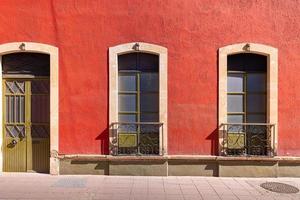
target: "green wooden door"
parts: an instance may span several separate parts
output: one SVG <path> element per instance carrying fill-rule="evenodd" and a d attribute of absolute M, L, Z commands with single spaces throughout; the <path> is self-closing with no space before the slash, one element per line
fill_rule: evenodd
<path fill-rule="evenodd" d="M 49 79 L 3 79 L 3 116 L 4 160 L 4 171 L 13 172 L 24 172 L 28 171 L 45 172 L 49 171 L 49 124 L 49 104 L 50 106 L 49 97 Z"/>

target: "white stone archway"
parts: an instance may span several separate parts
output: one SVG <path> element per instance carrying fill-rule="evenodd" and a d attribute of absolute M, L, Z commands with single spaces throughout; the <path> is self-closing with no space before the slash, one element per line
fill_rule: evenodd
<path fill-rule="evenodd" d="M 167 116 L 168 112 L 167 109 L 168 105 L 167 85 L 167 75 L 168 71 L 167 68 L 168 64 L 167 62 L 168 54 L 167 48 L 158 45 L 141 42 L 133 42 L 119 45 L 109 48 L 109 125 L 115 122 L 118 122 L 118 55 L 134 52 L 143 52 L 158 55 L 159 57 L 159 120 L 163 125 L 163 135 L 161 135 L 160 150 L 161 154 L 167 155 L 167 132 L 168 127 L 167 122 Z M 110 133 L 110 143 L 111 145 L 112 137 Z"/>
<path fill-rule="evenodd" d="M 28 42 L 14 42 L 12 43 L 6 43 L 0 45 L 0 57 L 6 54 L 22 52 L 31 52 L 42 53 L 50 55 L 50 153 L 49 151 L 50 157 L 50 174 L 54 175 L 59 174 L 59 161 L 57 157 L 58 153 L 59 143 L 58 145 L 59 135 L 59 71 L 58 52 L 58 48 L 50 45 L 40 43 Z M 4 171 L 3 170 L 3 138 L 1 135 L 0 140 L 1 151 L 0 154 L 0 172 Z M 0 116 L 0 129 L 2 132 L 3 123 L 2 114 Z M 1 73 L 0 78 L 2 83 L 2 65 L 0 62 L 0 69 Z M 3 102 L 0 100 L 0 113 L 2 113 L 2 107 Z M 2 98 L 2 87 L 0 87 L 0 95 Z"/>

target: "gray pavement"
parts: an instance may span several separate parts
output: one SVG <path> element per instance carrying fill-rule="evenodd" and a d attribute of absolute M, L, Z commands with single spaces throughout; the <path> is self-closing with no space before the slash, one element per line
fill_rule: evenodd
<path fill-rule="evenodd" d="M 125 176 L 101 176 L 91 175 L 53 176 L 44 174 L 16 173 L 4 173 L 0 175 L 0 199 L 88 199 L 111 200 L 170 200 L 200 200 L 204 199 L 211 200 L 246 200 L 261 199 L 265 200 L 274 199 L 288 199 L 300 200 L 300 193 L 292 194 L 281 194 L 268 191 L 260 187 L 260 184 L 269 181 L 286 183 L 294 186 L 300 188 L 300 178 L 230 178 L 208 177 L 147 177 Z"/>

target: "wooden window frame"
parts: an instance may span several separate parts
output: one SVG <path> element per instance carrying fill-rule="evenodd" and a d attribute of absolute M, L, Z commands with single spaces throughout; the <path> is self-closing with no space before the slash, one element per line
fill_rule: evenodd
<path fill-rule="evenodd" d="M 267 91 L 263 92 L 249 92 L 247 89 L 247 78 L 248 74 L 264 74 L 266 77 L 267 75 L 266 73 L 251 71 L 252 72 L 242 71 L 228 71 L 227 74 L 234 74 L 243 75 L 243 92 L 228 92 L 227 90 L 227 98 L 229 94 L 230 95 L 242 95 L 243 97 L 243 112 L 228 112 L 228 109 L 227 112 L 227 116 L 230 115 L 243 115 L 243 122 L 241 123 L 247 123 L 247 116 L 248 114 L 253 115 L 265 115 L 265 116 L 267 120 L 267 107 L 266 107 L 264 112 L 248 112 L 247 109 L 247 95 L 251 94 L 249 95 L 255 94 L 253 95 L 259 94 L 266 95 L 265 101 L 265 105 L 267 105 Z M 266 87 L 267 85 L 267 79 L 266 81 Z M 266 123 L 265 121 L 264 123 Z"/>

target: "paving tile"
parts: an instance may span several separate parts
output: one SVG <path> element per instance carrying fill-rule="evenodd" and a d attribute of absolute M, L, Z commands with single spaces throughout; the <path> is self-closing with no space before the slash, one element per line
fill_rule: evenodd
<path fill-rule="evenodd" d="M 202 199 L 201 195 L 198 194 L 194 195 L 185 195 L 184 193 L 183 198 L 184 196 L 184 200 L 202 200 Z"/>
<path fill-rule="evenodd" d="M 249 191 L 248 191 L 244 189 L 231 189 L 232 192 L 237 195 L 245 196 L 250 195 Z"/>
<path fill-rule="evenodd" d="M 201 195 L 202 199 L 205 200 L 220 200 L 219 196 L 217 195 L 212 195 L 204 194 L 206 195 Z"/>
<path fill-rule="evenodd" d="M 274 196 L 274 199 L 277 200 L 291 200 L 292 198 L 286 195 L 280 195 L 278 196 Z"/>
<path fill-rule="evenodd" d="M 153 189 L 150 189 L 149 187 L 148 192 L 148 194 L 164 194 L 165 192 L 166 191 L 162 188 L 156 189 L 157 188 Z"/>
<path fill-rule="evenodd" d="M 234 195 L 221 195 L 219 196 L 221 200 L 238 200 L 238 198 Z"/>
<path fill-rule="evenodd" d="M 204 194 L 211 195 L 217 195 L 216 191 L 212 189 L 206 190 L 199 190 L 198 188 L 198 190 L 201 195 L 206 195 Z"/>
<path fill-rule="evenodd" d="M 150 194 L 147 196 L 147 200 L 165 200 L 166 198 L 167 197 L 163 194 L 160 195 L 156 194 Z M 139 200 L 143 200 L 145 199 L 141 199 Z"/>
<path fill-rule="evenodd" d="M 175 195 L 171 194 L 167 194 L 165 197 L 166 200 L 184 200 L 184 197 L 181 195 L 176 195 L 178 194 Z"/>
<path fill-rule="evenodd" d="M 187 194 L 192 195 L 199 194 L 198 190 L 196 189 L 181 189 L 181 190 L 183 194 Z"/>
<path fill-rule="evenodd" d="M 238 199 L 241 200 L 253 200 L 258 199 L 254 196 L 248 195 L 237 195 Z"/>
<path fill-rule="evenodd" d="M 132 189 L 131 192 L 131 194 L 135 194 L 133 195 L 139 194 L 143 194 L 147 195 L 148 193 L 148 189 Z"/>
<path fill-rule="evenodd" d="M 216 193 L 220 196 L 221 195 L 230 195 L 234 196 L 234 194 L 231 190 L 227 189 L 216 189 Z"/>
<path fill-rule="evenodd" d="M 227 178 L 205 177 L 135 177 L 127 176 L 123 177 L 97 176 L 56 176 L 33 174 L 5 174 L 0 176 L 0 199 L 45 199 L 58 200 L 62 199 L 73 200 L 87 199 L 116 200 L 120 199 L 125 200 L 158 200 L 177 199 L 192 200 L 196 199 L 205 200 L 235 199 L 244 200 L 270 200 L 268 199 L 277 200 L 285 199 L 292 200 L 300 200 L 300 194 L 281 194 L 268 191 L 258 186 L 262 183 L 268 181 L 282 182 L 300 187 L 300 178 L 279 178 L 273 179 L 255 178 Z"/>
<path fill-rule="evenodd" d="M 178 194 L 182 194 L 181 190 L 179 189 L 165 189 L 165 194 L 175 195 Z"/>

